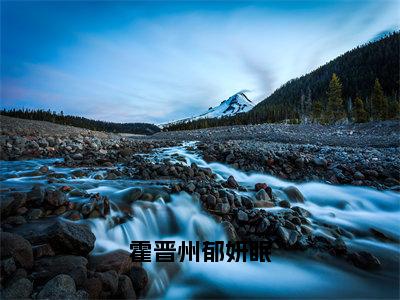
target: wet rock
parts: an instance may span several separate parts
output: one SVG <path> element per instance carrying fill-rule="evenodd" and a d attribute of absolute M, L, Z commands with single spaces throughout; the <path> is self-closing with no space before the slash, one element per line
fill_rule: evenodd
<path fill-rule="evenodd" d="M 218 203 L 215 208 L 216 212 L 223 214 L 225 214 L 229 213 L 230 209 L 230 205 L 227 203 Z"/>
<path fill-rule="evenodd" d="M 44 174 L 49 172 L 49 167 L 47 166 L 42 166 L 39 168 L 39 172 L 44 173 Z"/>
<path fill-rule="evenodd" d="M 34 257 L 37 258 L 43 257 L 46 256 L 54 256 L 55 254 L 53 250 L 49 244 L 40 244 L 42 245 L 37 245 L 32 247 Z"/>
<path fill-rule="evenodd" d="M 304 201 L 304 197 L 298 189 L 299 188 L 297 188 L 293 186 L 290 186 L 283 189 L 283 190 L 288 197 L 290 201 L 303 203 Z"/>
<path fill-rule="evenodd" d="M 226 162 L 229 163 L 233 163 L 235 161 L 235 157 L 233 153 L 231 153 L 227 155 L 225 159 Z"/>
<path fill-rule="evenodd" d="M 278 226 L 276 233 L 278 238 L 279 238 L 280 242 L 285 245 L 288 244 L 289 239 L 290 235 L 290 232 L 282 226 Z"/>
<path fill-rule="evenodd" d="M 188 192 L 192 192 L 191 193 L 195 191 L 196 187 L 193 182 L 191 182 L 187 184 L 185 188 Z"/>
<path fill-rule="evenodd" d="M 43 211 L 41 209 L 37 208 L 35 209 L 33 209 L 29 211 L 26 217 L 29 220 L 36 220 L 42 217 L 43 215 Z"/>
<path fill-rule="evenodd" d="M 35 186 L 34 186 L 30 192 L 28 192 L 27 196 L 27 200 L 29 203 L 33 203 L 34 206 L 41 206 L 44 200 L 45 194 L 45 189 L 41 186 L 37 186 L 39 185 Z"/>
<path fill-rule="evenodd" d="M 124 193 L 123 200 L 124 201 L 128 203 L 131 203 L 138 200 L 142 197 L 143 193 L 143 191 L 142 189 L 137 187 L 132 187 L 134 188 L 131 188 Z"/>
<path fill-rule="evenodd" d="M 256 182 L 255 187 L 256 192 L 257 192 L 262 189 L 266 190 L 268 187 L 269 186 L 265 183 L 257 183 Z"/>
<path fill-rule="evenodd" d="M 296 225 L 295 225 L 291 222 L 289 220 L 285 220 L 284 225 L 285 227 L 289 229 L 294 230 L 296 229 Z"/>
<path fill-rule="evenodd" d="M 263 218 L 259 224 L 258 225 L 256 229 L 257 232 L 260 233 L 265 233 L 270 225 L 270 221 L 266 218 Z"/>
<path fill-rule="evenodd" d="M 33 290 L 33 285 L 31 281 L 25 278 L 21 278 L 11 283 L 11 284 L 1 291 L 1 298 L 4 299 L 22 299 L 29 298 Z"/>
<path fill-rule="evenodd" d="M 74 176 L 78 178 L 79 178 L 83 177 L 87 175 L 86 172 L 82 171 L 84 170 L 76 169 L 78 170 L 74 170 L 70 173 Z"/>
<path fill-rule="evenodd" d="M 121 274 L 129 272 L 132 266 L 132 260 L 129 252 L 122 250 L 116 250 L 104 254 L 94 255 L 89 256 L 89 269 L 98 272 L 104 272 L 112 270 L 116 271 L 119 274 Z"/>
<path fill-rule="evenodd" d="M 118 286 L 118 293 L 116 294 L 116 298 L 121 299 L 136 299 L 136 294 L 133 288 L 132 282 L 130 278 L 128 276 L 124 275 L 120 275 L 119 277 Z"/>
<path fill-rule="evenodd" d="M 238 236 L 234 227 L 231 223 L 227 221 L 223 221 L 221 224 L 223 227 L 227 236 L 229 242 L 230 241 L 235 241 L 239 240 Z"/>
<path fill-rule="evenodd" d="M 256 194 L 256 196 L 255 196 L 257 200 L 265 201 L 269 201 L 271 200 L 269 196 L 265 190 L 264 189 L 260 189 Z"/>
<path fill-rule="evenodd" d="M 87 255 L 94 247 L 95 237 L 88 226 L 83 224 L 79 224 L 61 219 L 55 219 L 47 219 L 31 222 L 15 228 L 14 232 L 21 235 L 33 244 L 50 244 L 56 254 L 68 254 Z"/>
<path fill-rule="evenodd" d="M 15 262 L 13 258 L 12 257 L 10 258 L 6 258 L 8 259 L 1 260 L 1 273 L 3 277 L 5 275 L 6 277 L 9 276 L 16 271 L 17 268 Z"/>
<path fill-rule="evenodd" d="M 133 287 L 137 296 L 141 296 L 141 292 L 146 288 L 148 281 L 148 276 L 146 270 L 141 267 L 138 267 L 134 266 L 129 273 L 129 276 L 132 282 Z"/>
<path fill-rule="evenodd" d="M 75 296 L 76 288 L 74 280 L 70 275 L 60 274 L 55 277 L 46 283 L 45 285 L 39 293 L 36 299 L 76 299 L 77 297 Z"/>
<path fill-rule="evenodd" d="M 16 234 L 5 232 L 0 232 L 1 246 L 1 259 L 12 257 L 16 263 L 24 268 L 29 269 L 33 266 L 33 255 L 32 248 L 31 244 L 27 240 L 20 236 Z"/>
<path fill-rule="evenodd" d="M 68 200 L 68 195 L 57 189 L 49 188 L 48 188 L 46 190 L 44 199 L 49 205 L 58 207 L 59 206 L 64 205 Z"/>
<path fill-rule="evenodd" d="M 26 198 L 26 194 L 24 193 L 8 193 L 10 194 L 5 194 L 0 196 L 0 209 L 1 217 L 4 218 L 17 213 L 18 208 L 19 208 L 25 204 Z"/>
<path fill-rule="evenodd" d="M 359 171 L 358 171 L 354 173 L 354 178 L 358 180 L 362 180 L 366 177 Z"/>
<path fill-rule="evenodd" d="M 248 215 L 247 213 L 241 210 L 239 210 L 237 214 L 237 218 L 239 221 L 246 222 L 249 220 Z"/>
<path fill-rule="evenodd" d="M 307 237 L 303 236 L 300 236 L 297 240 L 296 246 L 301 250 L 305 250 L 309 248 L 309 243 Z"/>
<path fill-rule="evenodd" d="M 293 208 L 292 206 L 292 210 L 296 212 L 301 216 L 305 218 L 311 217 L 311 213 L 307 210 L 303 208 L 298 206 L 294 206 Z"/>
<path fill-rule="evenodd" d="M 79 211 L 75 210 L 71 210 L 66 212 L 61 216 L 63 217 L 70 220 L 75 221 L 79 220 L 83 218 L 83 216 Z"/>
<path fill-rule="evenodd" d="M 239 185 L 233 176 L 231 176 L 233 175 L 229 176 L 226 182 L 227 187 L 234 189 L 236 189 L 240 186 Z"/>
<path fill-rule="evenodd" d="M 254 206 L 258 208 L 270 208 L 275 206 L 275 204 L 273 202 L 269 201 L 258 201 L 254 203 Z"/>
<path fill-rule="evenodd" d="M 82 299 L 87 300 L 91 299 L 89 298 L 89 294 L 84 290 L 79 290 L 75 293 L 75 297 L 80 300 Z"/>
<path fill-rule="evenodd" d="M 370 228 L 370 231 L 374 236 L 382 241 L 387 242 L 398 242 L 395 238 L 391 237 L 384 233 L 374 228 Z"/>
<path fill-rule="evenodd" d="M 84 197 L 86 194 L 86 192 L 81 190 L 77 188 L 74 189 L 69 192 L 69 196 L 74 197 Z"/>
<path fill-rule="evenodd" d="M 24 217 L 22 216 L 11 216 L 4 220 L 4 223 L 12 226 L 16 226 L 21 225 L 26 223 L 26 221 Z"/>
<path fill-rule="evenodd" d="M 98 278 L 92 277 L 85 280 L 82 286 L 83 286 L 84 290 L 88 293 L 90 299 L 98 299 L 102 290 L 102 282 L 100 278 Z"/>
<path fill-rule="evenodd" d="M 357 267 L 366 270 L 374 270 L 378 269 L 381 265 L 379 259 L 372 254 L 368 252 L 364 251 L 359 251 L 361 252 L 356 252 L 349 254 L 348 259 Z"/>
<path fill-rule="evenodd" d="M 325 168 L 327 167 L 327 160 L 323 158 L 317 157 L 312 160 L 314 161 L 312 161 L 315 166 Z"/>
<path fill-rule="evenodd" d="M 254 208 L 254 204 L 252 200 L 249 198 L 245 197 L 241 197 L 241 201 L 243 206 L 248 209 L 252 209 Z"/>
<path fill-rule="evenodd" d="M 215 196 L 213 195 L 207 195 L 207 203 L 209 206 L 210 207 L 215 207 L 215 206 L 217 202 L 217 200 Z"/>
<path fill-rule="evenodd" d="M 289 247 L 293 247 L 296 243 L 298 240 L 299 236 L 300 236 L 298 232 L 294 230 L 290 230 L 288 242 L 287 240 L 287 243 Z"/>
<path fill-rule="evenodd" d="M 281 200 L 283 201 L 279 201 L 278 205 L 281 207 L 285 208 L 289 208 L 291 207 L 290 202 L 286 200 Z"/>
<path fill-rule="evenodd" d="M 301 231 L 303 234 L 307 234 L 308 235 L 312 233 L 312 229 L 309 227 L 305 225 L 301 225 Z"/>
<path fill-rule="evenodd" d="M 52 278 L 60 274 L 66 274 L 70 276 L 74 279 L 76 285 L 80 285 L 86 280 L 87 274 L 87 269 L 86 267 L 88 262 L 86 258 L 80 256 L 66 255 L 59 255 L 52 257 L 43 257 L 35 260 L 34 267 L 32 275 L 35 281 L 39 284 L 43 284 Z"/>
<path fill-rule="evenodd" d="M 116 271 L 112 270 L 109 271 L 100 273 L 95 273 L 95 277 L 100 279 L 102 283 L 103 291 L 109 292 L 112 295 L 116 293 L 118 288 L 118 283 L 119 279 L 118 274 Z"/>
<path fill-rule="evenodd" d="M 336 238 L 333 244 L 333 248 L 335 256 L 336 255 L 345 255 L 347 252 L 347 247 L 344 241 L 340 238 Z"/>

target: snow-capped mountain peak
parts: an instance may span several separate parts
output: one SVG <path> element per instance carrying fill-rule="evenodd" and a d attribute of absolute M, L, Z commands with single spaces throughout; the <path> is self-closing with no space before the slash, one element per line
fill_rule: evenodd
<path fill-rule="evenodd" d="M 210 107 L 208 111 L 204 113 L 197 116 L 192 117 L 170 122 L 163 124 L 159 124 L 160 128 L 171 124 L 175 124 L 184 122 L 188 122 L 200 119 L 209 118 L 219 118 L 227 116 L 233 116 L 240 113 L 246 112 L 252 109 L 254 105 L 250 99 L 242 92 L 238 92 L 229 98 L 221 102 L 218 106 L 214 107 Z"/>
<path fill-rule="evenodd" d="M 253 104 L 243 92 L 240 92 L 223 101 L 217 107 L 211 108 L 205 113 L 198 116 L 197 118 L 211 118 L 229 116 L 235 115 L 239 113 L 246 112 L 253 108 Z"/>

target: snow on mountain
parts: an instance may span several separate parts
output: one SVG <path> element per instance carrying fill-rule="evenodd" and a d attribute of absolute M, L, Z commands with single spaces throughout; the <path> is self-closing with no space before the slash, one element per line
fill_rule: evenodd
<path fill-rule="evenodd" d="M 252 109 L 254 105 L 243 92 L 239 92 L 232 96 L 226 100 L 222 101 L 219 105 L 213 108 L 212 107 L 206 112 L 197 116 L 192 117 L 178 120 L 157 125 L 160 127 L 164 127 L 168 125 L 180 123 L 185 122 L 189 122 L 195 120 L 207 118 L 219 118 L 229 116 L 233 116 L 239 113 L 247 112 Z"/>

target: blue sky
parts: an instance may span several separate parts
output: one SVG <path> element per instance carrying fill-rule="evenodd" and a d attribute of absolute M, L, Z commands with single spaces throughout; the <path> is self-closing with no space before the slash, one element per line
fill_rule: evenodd
<path fill-rule="evenodd" d="M 102 120 L 125 122 L 163 122 L 199 114 L 239 91 L 247 90 L 248 97 L 257 103 L 287 81 L 310 71 L 352 48 L 375 38 L 383 32 L 399 29 L 399 1 L 363 1 L 304 1 L 208 2 L 156 1 L 136 2 L 83 2 L 39 1 L 25 2 L 1 1 L 1 107 L 45 108 Z"/>

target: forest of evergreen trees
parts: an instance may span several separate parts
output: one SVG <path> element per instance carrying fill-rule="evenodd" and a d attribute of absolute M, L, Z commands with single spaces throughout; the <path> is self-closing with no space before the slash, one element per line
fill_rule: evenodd
<path fill-rule="evenodd" d="M 3 109 L 0 113 L 2 115 L 18 118 L 51 122 L 63 125 L 67 125 L 99 131 L 122 133 L 143 134 L 150 135 L 160 131 L 160 128 L 152 124 L 144 123 L 115 123 L 89 119 L 82 117 L 68 115 L 64 115 L 62 111 L 59 113 L 53 111 L 47 110 L 12 109 L 9 110 Z"/>
<path fill-rule="evenodd" d="M 169 130 L 182 130 L 231 125 L 269 123 L 280 122 L 301 123 L 316 122 L 324 124 L 330 124 L 340 122 L 366 122 L 372 120 L 380 120 L 391 119 L 399 117 L 399 74 L 400 32 L 394 32 L 381 39 L 358 47 L 340 56 L 306 75 L 289 81 L 264 100 L 257 104 L 251 111 L 231 117 L 216 119 L 202 119 L 186 123 L 172 124 L 164 129 Z"/>

